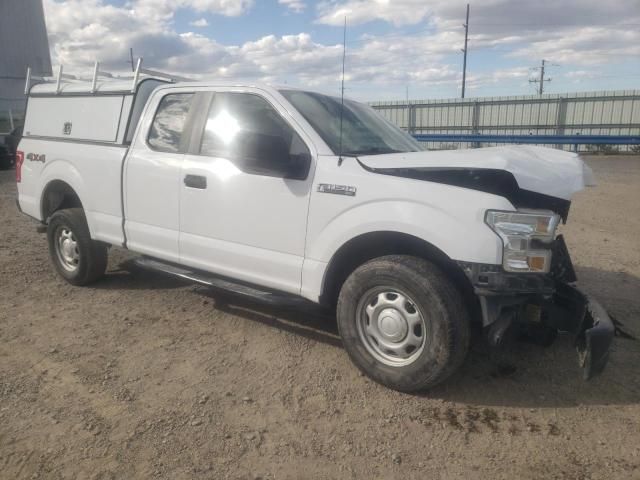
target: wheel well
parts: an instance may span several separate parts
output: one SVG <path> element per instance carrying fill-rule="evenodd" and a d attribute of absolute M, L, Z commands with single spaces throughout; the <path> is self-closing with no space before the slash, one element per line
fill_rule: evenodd
<path fill-rule="evenodd" d="M 60 180 L 54 180 L 47 185 L 44 191 L 41 202 L 41 208 L 42 218 L 44 222 L 47 222 L 51 215 L 58 210 L 69 208 L 82 207 L 80 199 L 72 187 L 65 182 Z"/>
<path fill-rule="evenodd" d="M 364 234 L 350 240 L 341 247 L 333 256 L 328 266 L 324 277 L 322 294 L 320 299 L 323 304 L 334 307 L 342 285 L 347 278 L 357 267 L 374 258 L 392 254 L 411 255 L 431 261 L 443 270 L 453 282 L 467 301 L 472 303 L 475 307 L 477 300 L 470 282 L 460 266 L 439 249 L 431 244 L 417 237 L 403 233 L 382 231 Z"/>

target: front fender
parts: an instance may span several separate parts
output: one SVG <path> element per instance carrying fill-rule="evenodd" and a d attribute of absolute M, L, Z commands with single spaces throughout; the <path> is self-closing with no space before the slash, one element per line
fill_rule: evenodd
<path fill-rule="evenodd" d="M 467 217 L 461 217 L 437 207 L 416 201 L 393 199 L 385 199 L 358 204 L 342 212 L 329 220 L 313 237 L 308 239 L 307 257 L 320 262 L 328 262 L 339 248 L 353 238 L 368 233 L 385 231 L 403 233 L 422 239 L 436 247 L 452 259 L 473 262 L 496 264 L 501 262 L 502 250 L 501 240 L 484 223 L 484 208 L 475 208 L 469 207 L 470 213 Z"/>

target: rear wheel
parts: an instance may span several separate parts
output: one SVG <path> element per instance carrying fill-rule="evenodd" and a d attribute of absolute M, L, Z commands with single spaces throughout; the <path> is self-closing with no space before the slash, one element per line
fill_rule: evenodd
<path fill-rule="evenodd" d="M 427 389 L 445 380 L 462 364 L 468 348 L 470 332 L 468 314 L 461 295 L 447 277 L 434 265 L 424 259 L 408 256 L 394 255 L 374 259 L 362 265 L 351 274 L 341 289 L 337 310 L 338 327 L 345 347 L 354 363 L 366 374 L 374 380 L 393 389 L 409 392 Z"/>
<path fill-rule="evenodd" d="M 81 208 L 62 209 L 54 213 L 50 219 L 47 230 L 48 243 L 51 259 L 58 273 L 71 284 L 81 286 L 91 283 L 103 276 L 106 269 L 108 257 L 107 246 L 103 243 L 91 240 L 86 218 Z"/>

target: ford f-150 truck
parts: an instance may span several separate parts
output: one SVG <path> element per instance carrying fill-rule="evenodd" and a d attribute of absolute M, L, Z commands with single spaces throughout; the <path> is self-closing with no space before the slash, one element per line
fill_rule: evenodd
<path fill-rule="evenodd" d="M 575 287 L 576 278 L 565 242 L 556 228 L 567 220 L 572 195 L 593 182 L 591 170 L 574 154 L 542 147 L 516 146 L 448 151 L 423 151 L 420 144 L 365 105 L 346 99 L 285 87 L 219 82 L 173 82 L 137 71 L 133 80 L 95 77 L 89 82 L 63 80 L 30 86 L 23 136 L 17 154 L 18 207 L 46 228 L 52 264 L 63 278 L 74 285 L 87 285 L 105 274 L 109 247 L 121 247 L 140 254 L 141 265 L 198 282 L 272 299 L 299 297 L 334 308 L 343 345 L 356 366 L 373 379 L 399 391 L 423 390 L 442 382 L 460 366 L 468 349 L 472 322 L 480 324 L 493 344 L 499 343 L 509 328 L 540 332 L 551 340 L 558 331 L 573 335 L 586 379 L 603 370 L 615 327 L 602 307 Z"/>

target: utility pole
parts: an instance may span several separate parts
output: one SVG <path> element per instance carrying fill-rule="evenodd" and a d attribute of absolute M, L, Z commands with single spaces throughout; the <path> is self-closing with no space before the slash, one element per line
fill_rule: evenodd
<path fill-rule="evenodd" d="M 130 60 L 131 68 L 132 72 L 135 71 L 134 61 L 133 54 L 133 50 L 131 46 L 130 49 Z"/>
<path fill-rule="evenodd" d="M 462 51 L 464 55 L 463 58 L 463 70 L 462 83 L 461 98 L 465 98 L 466 74 L 467 59 L 468 43 L 468 38 L 469 16 L 469 4 L 467 4 L 466 9 L 466 21 L 463 26 L 465 29 L 465 33 L 464 48 Z"/>
<path fill-rule="evenodd" d="M 538 83 L 538 94 L 541 95 L 544 93 L 544 83 L 553 80 L 550 78 L 545 78 L 545 70 L 546 60 L 543 59 L 541 62 L 541 66 L 535 68 L 539 68 L 540 72 L 539 78 L 537 79 L 530 79 L 529 82 L 532 83 Z"/>

